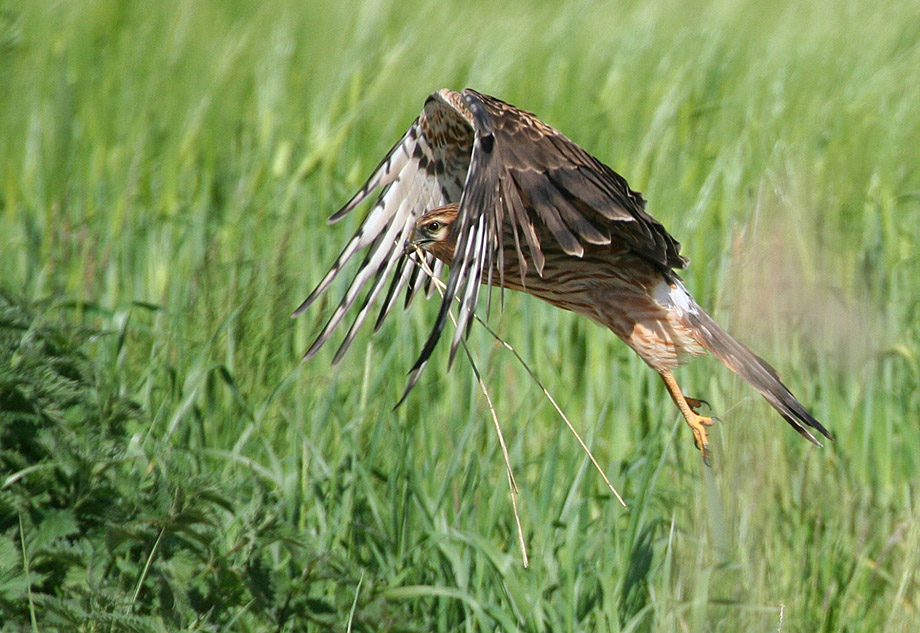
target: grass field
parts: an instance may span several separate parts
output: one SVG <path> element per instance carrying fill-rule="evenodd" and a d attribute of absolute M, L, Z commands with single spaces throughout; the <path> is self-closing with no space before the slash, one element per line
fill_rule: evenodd
<path fill-rule="evenodd" d="M 908 2 L 769 1 L 482 2 L 182 2 L 0 2 L 0 631 L 348 631 L 913 632 L 920 621 L 920 3 Z M 333 347 L 305 365 L 299 360 L 342 288 L 295 322 L 288 317 L 326 270 L 361 216 L 328 228 L 324 219 L 348 198 L 437 88 L 469 86 L 534 111 L 628 178 L 691 258 L 685 285 L 722 323 L 772 362 L 838 442 L 821 450 L 800 439 L 752 390 L 710 358 L 679 370 L 687 392 L 708 399 L 722 423 L 713 428 L 714 468 L 704 469 L 688 432 L 655 375 L 611 333 L 529 298 L 511 295 L 489 323 L 524 356 L 582 433 L 630 508 L 620 508 L 526 371 L 480 327 L 474 327 L 469 346 L 487 383 L 508 442 L 531 567 L 523 568 L 502 459 L 486 402 L 462 357 L 448 373 L 444 345 L 404 406 L 392 412 L 437 308 L 419 301 L 372 337 L 363 333 L 340 365 L 330 369 Z"/>

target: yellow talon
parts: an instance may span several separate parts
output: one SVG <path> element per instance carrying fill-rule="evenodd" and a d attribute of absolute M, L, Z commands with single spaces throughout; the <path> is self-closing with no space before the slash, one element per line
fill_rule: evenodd
<path fill-rule="evenodd" d="M 693 433 L 696 446 L 702 453 L 703 461 L 707 466 L 711 466 L 711 452 L 709 449 L 706 427 L 712 426 L 714 422 L 713 418 L 699 415 L 691 411 L 690 417 L 685 414 L 685 418 Z"/>
<path fill-rule="evenodd" d="M 684 396 L 684 398 L 687 402 L 690 407 L 695 413 L 699 413 L 699 409 L 703 406 L 706 406 L 707 408 L 711 408 L 710 403 L 703 399 L 693 398 L 688 396 Z"/>
<path fill-rule="evenodd" d="M 711 426 L 717 419 L 700 415 L 695 411 L 704 404 L 709 405 L 705 401 L 684 396 L 676 380 L 669 370 L 660 373 L 670 395 L 693 432 L 694 439 L 696 447 L 701 451 L 703 460 L 706 465 L 711 467 L 712 459 L 705 427 Z"/>

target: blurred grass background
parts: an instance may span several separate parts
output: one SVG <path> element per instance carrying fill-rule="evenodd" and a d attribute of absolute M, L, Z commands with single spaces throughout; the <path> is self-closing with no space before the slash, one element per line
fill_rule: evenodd
<path fill-rule="evenodd" d="M 0 630 L 707 631 L 917 631 L 918 615 L 920 418 L 920 3 L 814 1 L 440 2 L 32 2 L 0 1 L 0 334 L 4 344 L 0 439 Z M 332 350 L 301 366 L 300 356 L 337 298 L 333 296 L 296 322 L 288 315 L 324 273 L 360 217 L 327 228 L 325 218 L 349 197 L 437 88 L 469 86 L 533 111 L 624 175 L 692 259 L 685 281 L 700 303 L 777 367 L 795 393 L 838 438 L 822 451 L 804 442 L 752 391 L 712 360 L 698 360 L 678 374 L 688 393 L 708 399 L 723 423 L 714 428 L 715 468 L 707 471 L 657 378 L 613 335 L 529 298 L 510 296 L 491 324 L 521 352 L 583 433 L 631 507 L 619 508 L 526 372 L 478 327 L 469 340 L 509 440 L 531 565 L 522 569 L 501 458 L 486 405 L 463 361 L 448 374 L 442 349 L 404 407 L 392 412 L 435 310 L 419 302 L 372 338 L 363 334 L 339 367 L 329 368 Z"/>

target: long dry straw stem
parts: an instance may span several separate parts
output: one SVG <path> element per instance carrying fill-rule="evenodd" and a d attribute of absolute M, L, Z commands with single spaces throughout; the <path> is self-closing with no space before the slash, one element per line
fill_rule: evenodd
<path fill-rule="evenodd" d="M 461 340 L 463 348 L 469 361 L 478 384 L 486 399 L 498 437 L 506 469 L 509 484 L 511 501 L 515 520 L 519 544 L 522 554 L 522 563 L 525 568 L 529 568 L 529 560 L 516 500 L 519 491 L 510 462 L 510 457 L 500 424 L 492 400 L 485 383 L 476 365 L 465 340 Z M 435 283 L 439 293 L 443 296 L 445 287 L 442 281 L 436 277 L 422 256 L 418 254 L 419 259 L 424 270 Z M 453 313 L 449 311 L 449 316 L 455 327 L 457 327 L 456 319 Z"/>
<path fill-rule="evenodd" d="M 493 338 L 510 351 L 525 369 L 563 420 L 570 431 L 574 436 L 609 489 L 623 507 L 627 506 L 621 495 L 612 484 L 590 449 L 555 399 L 516 349 L 496 333 L 482 318 L 474 314 L 474 318 L 480 323 Z M 423 269 L 429 276 L 435 284 L 442 297 L 446 286 L 440 279 L 436 277 L 419 250 L 416 246 L 416 254 Z M 485 389 L 477 369 L 473 366 L 474 372 L 484 391 Z M 464 343 L 464 347 L 472 365 L 472 356 Z M 489 398 L 489 404 L 494 419 L 496 414 Z M 501 440 L 501 433 L 496 417 L 495 421 Z M 511 473 L 506 454 L 506 463 L 510 477 Z M 511 480 L 514 491 L 516 489 L 512 475 Z"/>
<path fill-rule="evenodd" d="M 610 481 L 585 442 L 556 401 L 534 372 L 516 350 L 489 327 L 478 315 L 473 315 L 496 340 L 509 350 L 527 371 L 563 420 L 578 442 L 608 487 L 623 507 L 628 506 Z"/>

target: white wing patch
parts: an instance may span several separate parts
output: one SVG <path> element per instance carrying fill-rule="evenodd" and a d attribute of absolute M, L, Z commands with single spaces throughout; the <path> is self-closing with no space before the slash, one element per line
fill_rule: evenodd
<path fill-rule="evenodd" d="M 367 318 L 387 279 L 395 276 L 376 322 L 377 328 L 395 303 L 396 296 L 408 287 L 406 306 L 415 293 L 424 276 L 414 257 L 406 254 L 405 247 L 418 218 L 426 212 L 449 203 L 460 201 L 470 166 L 474 133 L 466 114 L 457 110 L 456 99 L 447 99 L 444 94 L 436 93 L 427 100 L 422 113 L 380 163 L 362 187 L 341 209 L 331 216 L 330 222 L 338 221 L 379 190 L 380 194 L 361 224 L 327 273 L 292 316 L 297 316 L 309 308 L 332 284 L 359 252 L 368 251 L 352 277 L 347 289 L 327 322 L 304 355 L 305 360 L 312 357 L 329 339 L 346 318 L 348 312 L 360 301 L 360 307 L 332 361 L 338 362 Z M 434 258 L 426 257 L 431 265 Z"/>

